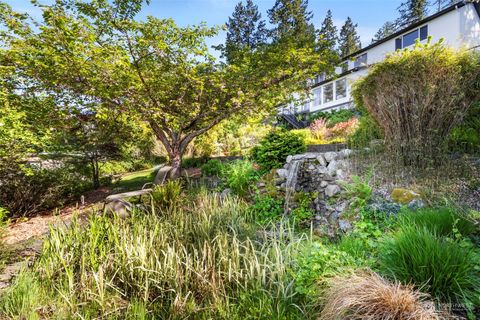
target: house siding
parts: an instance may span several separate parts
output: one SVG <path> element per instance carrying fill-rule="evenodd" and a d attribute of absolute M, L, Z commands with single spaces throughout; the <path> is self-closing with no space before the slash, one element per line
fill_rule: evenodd
<path fill-rule="evenodd" d="M 428 37 L 431 37 L 432 43 L 436 43 L 442 39 L 446 45 L 457 49 L 480 49 L 480 4 L 478 11 L 473 3 L 460 4 L 457 8 L 434 18 L 423 23 L 417 23 L 414 27 L 406 29 L 401 33 L 396 36 L 372 46 L 366 50 L 360 50 L 358 56 L 367 53 L 367 66 L 383 61 L 387 55 L 395 51 L 395 45 L 396 39 L 414 30 L 423 26 L 428 25 Z M 344 108 L 353 106 L 351 94 L 351 89 L 354 82 L 368 73 L 368 69 L 365 65 L 357 70 L 351 70 L 355 68 L 355 59 L 356 55 L 352 55 L 353 59 L 349 59 L 344 62 L 348 63 L 348 69 L 353 71 L 330 81 L 325 81 L 318 85 L 314 86 L 313 90 L 321 90 L 322 94 L 325 86 L 343 78 L 347 78 L 347 90 L 346 97 L 325 103 L 316 104 L 314 99 L 305 103 L 296 106 L 292 105 L 286 107 L 295 112 L 308 112 L 325 111 Z M 428 40 L 423 40 L 422 44 Z"/>

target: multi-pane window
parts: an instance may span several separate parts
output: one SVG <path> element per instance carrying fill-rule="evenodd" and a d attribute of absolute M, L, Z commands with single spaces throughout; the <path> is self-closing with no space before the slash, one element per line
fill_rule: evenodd
<path fill-rule="evenodd" d="M 323 88 L 323 103 L 327 103 L 333 101 L 333 83 L 328 83 L 330 84 L 326 84 Z"/>
<path fill-rule="evenodd" d="M 428 25 L 425 25 L 418 29 L 416 29 L 406 34 L 401 37 L 395 39 L 395 50 L 400 49 L 413 45 L 418 38 L 421 41 L 426 40 L 428 37 Z"/>
<path fill-rule="evenodd" d="M 346 78 L 342 78 L 344 79 L 337 80 L 335 84 L 336 88 L 336 100 L 344 98 L 347 96 L 347 85 Z"/>
<path fill-rule="evenodd" d="M 356 58 L 354 62 L 354 67 L 358 67 L 362 66 L 367 65 L 367 53 L 364 53 Z"/>

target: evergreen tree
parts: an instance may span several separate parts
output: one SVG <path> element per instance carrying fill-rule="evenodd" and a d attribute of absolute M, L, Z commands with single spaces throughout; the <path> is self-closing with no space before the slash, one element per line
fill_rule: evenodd
<path fill-rule="evenodd" d="M 267 30 L 265 26 L 265 21 L 261 19 L 261 15 L 258 10 L 258 6 L 254 4 L 252 0 L 247 0 L 245 5 L 242 1 L 237 4 L 234 11 L 227 24 L 227 33 L 225 46 L 222 46 L 223 54 L 227 59 L 227 61 L 231 62 L 244 50 L 252 50 L 265 43 L 267 35 Z"/>
<path fill-rule="evenodd" d="M 360 38 L 356 30 L 357 24 L 354 24 L 350 17 L 348 17 L 345 23 L 342 27 L 340 33 L 339 42 L 339 46 L 340 56 L 344 57 L 360 49 L 361 49 L 361 43 Z"/>
<path fill-rule="evenodd" d="M 321 27 L 319 31 L 319 37 L 320 47 L 334 51 L 336 50 L 338 39 L 338 32 L 337 28 L 333 23 L 332 13 L 329 9 L 325 18 L 322 23 Z"/>
<path fill-rule="evenodd" d="M 372 43 L 380 40 L 392 34 L 396 31 L 396 27 L 394 22 L 388 21 L 387 20 L 377 32 L 372 40 Z"/>
<path fill-rule="evenodd" d="M 275 26 L 271 33 L 274 41 L 281 41 L 287 39 L 295 41 L 301 46 L 308 45 L 313 45 L 315 41 L 315 29 L 313 23 L 311 23 L 313 16 L 312 12 L 307 10 L 308 4 L 308 0 L 276 0 L 275 4 L 268 12 L 271 24 Z"/>
<path fill-rule="evenodd" d="M 428 0 L 407 0 L 401 4 L 398 8 L 399 14 L 400 12 L 400 17 L 396 21 L 397 27 L 402 27 L 407 26 L 424 18 L 428 15 L 428 7 L 429 5 Z"/>
<path fill-rule="evenodd" d="M 460 1 L 461 0 L 434 0 L 432 3 L 433 9 L 437 11 L 437 12 Z"/>

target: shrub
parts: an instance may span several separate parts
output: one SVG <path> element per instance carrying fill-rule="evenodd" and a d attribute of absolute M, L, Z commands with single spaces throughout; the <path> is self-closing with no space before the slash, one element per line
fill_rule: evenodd
<path fill-rule="evenodd" d="M 428 295 L 415 290 L 410 286 L 404 286 L 397 282 L 391 283 L 375 273 L 369 272 L 359 272 L 346 277 L 336 277 L 330 280 L 328 289 L 323 300 L 324 307 L 318 319 L 323 320 L 348 319 L 380 319 L 385 320 L 392 319 L 413 320 L 422 319 L 426 320 L 443 319 L 435 310 L 433 303 L 427 303 Z"/>
<path fill-rule="evenodd" d="M 371 174 L 368 174 L 367 177 L 363 178 L 359 176 L 352 176 L 352 183 L 345 183 L 342 185 L 344 190 L 344 196 L 352 200 L 350 204 L 350 209 L 355 209 L 365 207 L 372 197 L 373 189 L 370 185 Z"/>
<path fill-rule="evenodd" d="M 386 275 L 407 284 L 412 283 L 418 288 L 429 293 L 440 301 L 450 303 L 455 302 L 464 303 L 466 307 L 471 307 L 471 302 L 478 299 L 477 293 L 480 289 L 480 275 L 476 265 L 478 257 L 471 248 L 466 248 L 446 238 L 440 237 L 428 229 L 415 226 L 407 226 L 402 228 L 383 244 L 380 253 L 380 269 Z"/>
<path fill-rule="evenodd" d="M 305 152 L 306 146 L 304 142 L 300 137 L 285 130 L 274 130 L 268 134 L 260 141 L 258 145 L 252 148 L 251 154 L 252 160 L 258 164 L 263 171 L 268 171 L 274 168 L 279 168 L 285 163 L 287 156 Z"/>
<path fill-rule="evenodd" d="M 355 259 L 345 252 L 337 250 L 333 247 L 329 247 L 317 242 L 315 242 L 303 249 L 300 253 L 294 268 L 296 290 L 301 293 L 311 297 L 316 297 L 324 284 L 322 281 L 340 274 L 349 273 L 356 267 L 357 263 Z"/>
<path fill-rule="evenodd" d="M 228 187 L 235 193 L 239 195 L 245 195 L 250 188 L 253 182 L 258 180 L 259 176 L 253 165 L 250 161 L 244 160 L 236 160 L 224 166 L 221 175 L 222 179 Z"/>
<path fill-rule="evenodd" d="M 182 186 L 180 180 L 167 180 L 164 184 L 155 186 L 151 194 L 152 200 L 155 207 L 160 210 L 161 213 L 170 212 L 178 207 L 179 204 L 182 197 Z"/>
<path fill-rule="evenodd" d="M 313 137 L 317 139 L 324 139 L 328 136 L 327 121 L 323 118 L 319 118 L 311 123 L 309 127 L 309 129 Z"/>
<path fill-rule="evenodd" d="M 317 112 L 309 115 L 309 122 L 313 122 L 318 119 L 322 118 L 326 120 L 327 121 L 327 125 L 329 128 L 332 127 L 338 123 L 343 122 L 345 122 L 349 120 L 355 116 L 355 111 L 350 109 L 343 109 L 341 110 L 334 110 L 323 112 Z"/>
<path fill-rule="evenodd" d="M 368 146 L 372 140 L 383 139 L 383 134 L 378 124 L 372 117 L 367 114 L 363 114 L 359 119 L 357 129 L 348 137 L 347 141 L 348 145 L 352 148 L 364 148 Z M 355 103 L 359 104 L 358 100 L 354 96 Z"/>
<path fill-rule="evenodd" d="M 224 168 L 224 167 L 223 163 L 219 160 L 215 159 L 211 159 L 201 166 L 202 174 L 208 176 L 220 176 L 221 173 Z"/>
<path fill-rule="evenodd" d="M 421 228 L 425 228 L 434 233 L 440 236 L 449 236 L 453 237 L 456 233 L 467 237 L 477 231 L 477 226 L 456 208 L 448 207 L 443 207 L 441 208 L 423 208 L 416 210 L 405 210 L 400 214 L 399 223 L 402 226 L 416 226 Z"/>
<path fill-rule="evenodd" d="M 205 156 L 201 156 L 203 157 L 188 157 L 184 159 L 182 159 L 182 168 L 199 168 L 209 160 L 209 158 Z"/>
<path fill-rule="evenodd" d="M 467 153 L 476 153 L 480 152 L 480 102 L 478 102 L 471 107 L 461 123 L 451 131 L 448 141 L 449 150 L 452 151 Z"/>
<path fill-rule="evenodd" d="M 0 163 L 0 205 L 9 211 L 11 217 L 27 216 L 40 211 L 49 209 L 62 205 L 78 196 L 81 193 L 91 188 L 91 183 L 89 177 L 84 176 L 77 167 L 68 165 L 64 167 L 55 169 L 40 169 L 28 167 L 17 163 L 5 164 Z"/>
<path fill-rule="evenodd" d="M 391 152 L 401 160 L 404 165 L 414 165 L 425 166 L 438 163 L 442 159 L 446 139 L 453 127 L 458 124 L 472 104 L 477 101 L 480 94 L 480 60 L 477 54 L 471 52 L 457 51 L 440 43 L 432 45 L 428 44 L 422 45 L 417 43 L 414 49 L 399 51 L 390 55 L 383 61 L 373 66 L 366 77 L 357 82 L 354 88 L 354 95 L 360 97 L 368 112 L 376 121 L 380 125 L 385 136 L 386 145 Z"/>
<path fill-rule="evenodd" d="M 284 209 L 284 200 L 282 199 L 276 198 L 269 195 L 265 195 L 257 194 L 254 199 L 253 204 L 249 207 L 249 212 L 251 216 L 254 221 L 260 224 L 265 224 L 269 223 L 278 219 L 283 215 Z"/>
<path fill-rule="evenodd" d="M 357 118 L 353 118 L 349 120 L 344 122 L 340 122 L 336 124 L 328 130 L 327 135 L 327 137 L 332 138 L 341 138 L 346 140 L 350 135 L 354 133 L 358 126 L 358 120 Z"/>

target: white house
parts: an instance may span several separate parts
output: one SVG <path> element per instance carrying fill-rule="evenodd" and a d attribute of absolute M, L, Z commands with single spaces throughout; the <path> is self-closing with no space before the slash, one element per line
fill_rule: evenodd
<path fill-rule="evenodd" d="M 340 67 L 336 67 L 336 76 L 326 80 L 323 76 L 318 76 L 311 87 L 312 91 L 311 100 L 301 105 L 292 104 L 280 109 L 280 113 L 288 121 L 289 115 L 322 111 L 336 110 L 353 107 L 351 95 L 351 86 L 353 82 L 367 73 L 370 66 L 385 59 L 386 55 L 397 50 L 413 46 L 417 39 L 424 43 L 430 36 L 432 42 L 436 42 L 443 38 L 445 44 L 455 48 L 474 49 L 480 48 L 480 2 L 464 0 L 442 10 L 424 19 L 398 31 L 393 34 L 366 47 L 348 56 L 344 57 Z"/>

